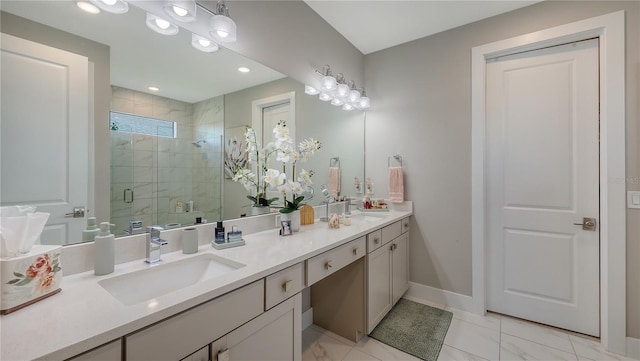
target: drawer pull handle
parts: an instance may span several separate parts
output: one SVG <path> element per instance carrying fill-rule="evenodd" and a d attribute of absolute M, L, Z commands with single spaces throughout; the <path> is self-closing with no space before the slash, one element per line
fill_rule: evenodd
<path fill-rule="evenodd" d="M 393 251 L 397 248 L 397 246 L 395 243 L 390 246 L 390 250 Z"/>
<path fill-rule="evenodd" d="M 374 244 L 378 244 L 379 243 L 379 239 L 378 238 L 374 238 Z"/>
<path fill-rule="evenodd" d="M 353 254 L 353 255 L 357 255 L 357 253 L 358 247 L 356 247 L 352 250 Z"/>
<path fill-rule="evenodd" d="M 287 280 L 289 281 L 285 281 L 282 285 L 283 292 L 288 292 L 292 287 L 292 280 Z"/>
<path fill-rule="evenodd" d="M 325 264 L 325 269 L 327 269 L 327 270 L 331 268 L 332 266 L 331 262 L 333 261 L 327 261 Z"/>

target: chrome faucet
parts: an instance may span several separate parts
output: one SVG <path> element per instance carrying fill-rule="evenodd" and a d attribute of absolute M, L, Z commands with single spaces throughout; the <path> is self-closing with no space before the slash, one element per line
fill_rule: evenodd
<path fill-rule="evenodd" d="M 347 215 L 351 215 L 351 199 L 350 197 L 346 197 L 344 205 L 344 214 Z"/>
<path fill-rule="evenodd" d="M 160 238 L 160 233 L 163 228 L 158 226 L 151 226 L 147 228 L 146 251 L 146 257 L 145 262 L 151 264 L 161 263 L 161 246 L 169 244 L 168 242 Z"/>

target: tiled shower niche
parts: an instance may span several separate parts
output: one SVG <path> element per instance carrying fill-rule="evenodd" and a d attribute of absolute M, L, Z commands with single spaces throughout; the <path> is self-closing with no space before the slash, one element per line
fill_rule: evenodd
<path fill-rule="evenodd" d="M 121 128 L 111 131 L 111 223 L 116 225 L 112 228 L 115 234 L 123 236 L 131 220 L 141 220 L 144 226 L 159 225 L 163 227 L 177 223 L 183 226 L 193 224 L 197 216 L 208 221 L 215 221 L 221 218 L 222 147 L 224 106 L 223 95 L 193 104 L 119 87 L 113 85 L 111 111 L 176 122 L 176 138 L 162 136 L 135 134 Z M 193 210 L 186 213 L 188 201 L 193 201 Z M 182 212 L 176 206 L 182 202 Z"/>

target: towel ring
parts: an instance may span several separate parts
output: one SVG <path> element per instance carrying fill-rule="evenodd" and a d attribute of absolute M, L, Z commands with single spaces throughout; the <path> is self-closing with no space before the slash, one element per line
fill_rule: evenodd
<path fill-rule="evenodd" d="M 397 155 L 389 156 L 388 159 L 388 167 L 391 167 L 391 162 L 392 158 L 396 160 L 399 164 L 401 168 L 403 165 L 403 160 L 401 155 L 395 154 Z"/>
<path fill-rule="evenodd" d="M 334 166 L 338 166 L 336 167 L 340 168 L 340 158 L 338 157 L 332 157 L 334 158 L 330 158 L 330 167 Z"/>

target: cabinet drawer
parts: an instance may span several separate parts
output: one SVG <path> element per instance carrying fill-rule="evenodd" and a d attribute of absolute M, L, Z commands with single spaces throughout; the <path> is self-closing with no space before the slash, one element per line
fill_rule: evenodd
<path fill-rule="evenodd" d="M 186 311 L 126 337 L 126 360 L 178 360 L 183 358 L 257 316 L 264 312 L 264 281 L 260 280 Z"/>
<path fill-rule="evenodd" d="M 267 310 L 301 291 L 304 287 L 304 268 L 302 262 L 295 265 L 268 276 L 266 277 L 265 284 L 265 310 Z"/>
<path fill-rule="evenodd" d="M 364 256 L 366 251 L 366 241 L 364 236 L 348 243 L 323 253 L 307 260 L 307 286 L 310 286 L 320 280 L 330 275 L 354 261 Z"/>
<path fill-rule="evenodd" d="M 411 218 L 407 217 L 401 220 L 402 226 L 402 232 L 403 234 L 410 230 L 410 219 Z"/>
<path fill-rule="evenodd" d="M 121 339 L 117 339 L 117 340 L 102 346 L 70 359 L 67 361 L 86 361 L 93 360 L 114 361 L 118 361 L 122 359 L 122 352 Z"/>
<path fill-rule="evenodd" d="M 366 236 L 367 238 L 367 253 L 371 253 L 382 245 L 382 234 L 380 229 L 370 233 Z"/>
<path fill-rule="evenodd" d="M 389 225 L 382 228 L 381 233 L 382 243 L 383 245 L 389 242 L 402 234 L 402 221 L 398 221 L 394 223 Z"/>

